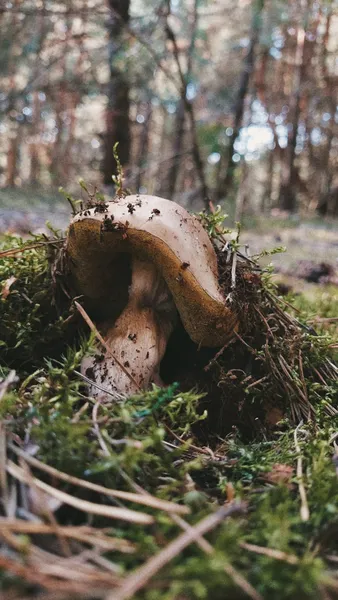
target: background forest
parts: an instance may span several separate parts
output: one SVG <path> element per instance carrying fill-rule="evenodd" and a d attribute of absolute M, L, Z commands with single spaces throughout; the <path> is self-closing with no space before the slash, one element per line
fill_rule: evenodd
<path fill-rule="evenodd" d="M 198 210 L 221 200 L 229 213 L 239 219 L 245 214 L 297 212 L 308 216 L 317 210 L 332 215 L 338 211 L 338 58 L 338 3 L 329 0 L 156 0 L 2 0 L 0 8 L 0 202 L 11 209 L 24 187 L 26 201 L 30 196 L 54 197 L 60 185 L 69 190 L 78 189 L 79 177 L 112 193 L 112 175 L 117 167 L 111 150 L 117 140 L 128 187 L 132 190 L 174 198 L 191 209 Z"/>

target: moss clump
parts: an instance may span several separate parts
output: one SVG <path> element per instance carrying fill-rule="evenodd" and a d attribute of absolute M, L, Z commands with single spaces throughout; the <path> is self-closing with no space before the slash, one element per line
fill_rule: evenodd
<path fill-rule="evenodd" d="M 205 536 L 210 545 L 208 553 L 193 542 L 145 584 L 135 597 L 152 600 L 160 596 L 168 600 L 234 598 L 307 599 L 335 597 L 338 586 L 336 563 L 338 559 L 338 480 L 336 471 L 337 391 L 337 371 L 334 363 L 332 338 L 325 331 L 318 335 L 305 323 L 308 309 L 313 317 L 313 306 L 298 297 L 296 301 L 301 312 L 287 315 L 270 282 L 251 264 L 241 256 L 238 246 L 229 247 L 229 259 L 219 250 L 221 281 L 245 316 L 239 338 L 226 349 L 198 352 L 179 330 L 172 340 L 174 355 L 184 351 L 185 361 L 180 369 L 172 356 L 167 359 L 168 388 L 153 390 L 103 406 L 89 397 L 78 367 L 82 358 L 94 345 L 94 340 L 85 335 L 73 312 L 70 299 L 60 293 L 60 279 L 51 266 L 51 248 L 57 249 L 61 241 L 35 238 L 23 244 L 37 247 L 18 253 L 9 253 L 10 248 L 23 248 L 22 239 L 6 238 L 0 261 L 3 294 L 0 303 L 3 332 L 1 346 L 0 420 L 9 445 L 1 464 L 9 467 L 6 486 L 1 466 L 2 503 L 1 516 L 7 523 L 11 536 L 0 527 L 0 590 L 5 600 L 13 593 L 38 599 L 62 588 L 63 598 L 104 598 L 108 589 L 118 589 L 132 572 L 182 534 L 182 523 L 169 512 L 94 490 L 31 462 L 32 454 L 46 465 L 94 484 L 126 492 L 146 493 L 191 509 L 184 519 L 193 526 L 225 503 L 242 502 L 247 512 L 227 520 Z M 35 489 L 29 478 L 20 484 L 15 465 L 22 478 L 29 467 L 36 480 L 83 502 L 130 508 L 155 518 L 154 525 L 143 526 L 80 509 L 76 503 L 41 509 L 41 498 L 33 502 L 30 490 Z M 63 530 L 49 529 L 48 535 L 18 534 L 23 523 L 33 524 L 38 516 L 42 527 L 63 526 Z M 95 580 L 76 580 L 79 553 L 92 573 L 95 565 Z M 105 539 L 133 543 L 133 551 L 98 549 Z M 73 540 L 74 526 L 90 526 L 91 541 Z M 217 214 L 209 228 L 214 238 L 224 237 Z M 66 560 L 73 578 L 55 572 L 55 566 Z M 18 531 L 7 514 L 16 490 L 15 515 Z M 331 310 L 328 299 L 319 307 L 325 317 Z M 233 286 L 233 261 L 236 260 L 236 282 Z"/>
<path fill-rule="evenodd" d="M 20 374 L 26 369 L 29 373 L 32 368 L 42 364 L 44 356 L 48 356 L 55 350 L 57 354 L 65 344 L 65 320 L 69 315 L 70 302 L 66 302 L 65 297 L 57 304 L 55 281 L 51 267 L 54 257 L 63 244 L 63 239 L 54 231 L 52 237 L 47 239 L 44 235 L 33 236 L 27 240 L 11 236 L 6 236 L 1 245 L 0 268 L 1 293 L 0 300 L 1 337 L 0 344 L 2 361 L 0 366 L 10 368 L 20 368 Z"/>

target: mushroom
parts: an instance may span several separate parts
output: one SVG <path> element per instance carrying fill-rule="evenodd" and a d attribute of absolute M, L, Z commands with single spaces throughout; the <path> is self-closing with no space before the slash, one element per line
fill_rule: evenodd
<path fill-rule="evenodd" d="M 140 389 L 147 389 L 152 382 L 159 383 L 159 367 L 179 314 L 184 327 L 192 340 L 200 346 L 216 347 L 224 344 L 232 337 L 237 325 L 237 316 L 227 304 L 219 288 L 216 254 L 208 236 L 198 219 L 176 203 L 159 197 L 133 195 L 78 213 L 71 222 L 66 247 L 71 275 L 76 292 L 84 296 L 98 323 L 98 327 L 109 349 L 106 353 L 96 357 L 88 356 L 83 360 L 82 371 L 103 388 L 130 396 Z M 94 397 L 102 398 L 102 391 L 93 385 L 91 391 Z"/>

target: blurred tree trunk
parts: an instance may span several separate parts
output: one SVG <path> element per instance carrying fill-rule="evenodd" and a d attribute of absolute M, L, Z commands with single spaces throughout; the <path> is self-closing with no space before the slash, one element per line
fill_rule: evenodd
<path fill-rule="evenodd" d="M 15 51 L 20 47 L 20 42 L 17 28 L 19 21 L 18 14 L 19 4 L 19 0 L 14 0 L 14 9 L 11 20 L 10 29 L 12 37 L 12 44 L 9 51 L 8 58 L 7 70 L 9 81 L 9 93 L 8 114 L 15 111 L 15 92 L 16 88 L 15 75 L 16 60 L 20 53 Z M 16 178 L 18 174 L 19 167 L 18 163 L 19 159 L 19 150 L 21 134 L 20 124 L 12 116 L 10 120 L 11 124 L 7 152 L 7 164 L 5 182 L 5 186 L 14 187 L 16 184 Z M 5 73 L 6 73 L 5 65 L 2 65 Z"/>
<path fill-rule="evenodd" d="M 335 136 L 336 122 L 335 124 L 336 99 L 334 83 L 335 79 L 334 75 L 331 75 L 328 66 L 328 48 L 332 14 L 332 7 L 326 17 L 325 28 L 325 32 L 323 37 L 322 50 L 322 70 L 325 83 L 327 104 L 330 117 L 328 124 L 326 133 L 327 141 L 322 158 L 321 179 L 320 198 L 330 192 L 334 171 L 331 164 L 330 157 Z"/>
<path fill-rule="evenodd" d="M 130 0 L 108 0 L 108 6 L 110 9 L 110 17 L 107 25 L 109 38 L 108 50 L 109 56 L 110 79 L 108 87 L 108 103 L 106 111 L 106 130 L 104 138 L 104 147 L 103 176 L 105 185 L 112 185 L 112 176 L 116 174 L 116 163 L 113 154 L 113 148 L 116 142 L 119 142 L 118 153 L 120 161 L 123 166 L 127 165 L 129 161 L 130 151 L 130 134 L 129 111 L 130 107 L 129 90 L 129 83 L 126 73 L 116 66 L 116 56 L 122 49 L 125 37 L 125 28 L 129 21 L 129 14 Z"/>
<path fill-rule="evenodd" d="M 306 65 L 304 48 L 305 42 L 305 34 L 307 27 L 307 11 L 309 10 L 308 3 L 301 0 L 299 8 L 303 12 L 300 18 L 304 20 L 304 24 L 299 24 L 297 30 L 297 39 L 294 62 L 292 91 L 289 105 L 290 123 L 291 125 L 288 136 L 288 144 L 286 150 L 284 163 L 282 164 L 281 179 L 281 183 L 279 197 L 279 205 L 281 209 L 291 212 L 295 211 L 297 207 L 297 190 L 298 170 L 295 164 L 298 127 L 301 113 L 301 100 L 303 83 L 306 70 Z"/>
<path fill-rule="evenodd" d="M 148 153 L 150 133 L 150 127 L 152 111 L 152 106 L 151 101 L 149 98 L 146 108 L 144 112 L 144 120 L 141 132 L 139 138 L 139 144 L 136 162 L 137 168 L 136 184 L 135 185 L 136 190 L 138 193 L 142 185 L 144 170 L 146 166 L 148 159 Z"/>
<path fill-rule="evenodd" d="M 20 139 L 20 126 L 16 126 L 16 132 L 15 137 L 11 138 L 9 144 L 7 155 L 7 162 L 6 181 L 5 185 L 10 187 L 14 187 L 16 183 L 16 177 L 18 173 L 18 162 Z"/>
<path fill-rule="evenodd" d="M 63 60 L 61 64 L 62 73 L 63 73 L 58 89 L 53 90 L 53 98 L 55 109 L 55 118 L 57 134 L 52 148 L 51 167 L 51 174 L 53 185 L 59 185 L 64 182 L 63 179 L 62 165 L 63 157 L 63 144 L 62 142 L 64 134 L 65 123 L 62 117 L 66 110 L 66 106 L 67 86 L 65 72 L 65 61 Z"/>
<path fill-rule="evenodd" d="M 190 42 L 188 51 L 186 71 L 182 88 L 182 96 L 179 102 L 176 114 L 176 118 L 174 132 L 174 139 L 172 151 L 173 155 L 173 160 L 170 167 L 168 177 L 168 194 L 169 198 L 172 198 L 176 190 L 176 186 L 181 160 L 181 153 L 183 148 L 183 144 L 185 125 L 185 117 L 186 105 L 187 87 L 191 77 L 192 72 L 193 60 L 198 23 L 198 0 L 195 0 L 194 3 L 192 15 L 192 21 L 190 29 Z"/>
<path fill-rule="evenodd" d="M 40 136 L 39 128 L 40 124 L 40 103 L 38 93 L 37 91 L 33 92 L 32 111 L 32 138 L 31 142 L 29 146 L 30 152 L 30 185 L 36 186 L 39 184 L 40 164 L 39 154 Z"/>
<path fill-rule="evenodd" d="M 168 175 L 167 192 L 168 198 L 172 199 L 175 192 L 178 174 L 179 173 L 181 158 L 181 150 L 182 152 L 185 124 L 185 102 L 181 97 L 176 110 L 176 116 L 173 134 L 173 141 L 172 152 L 173 158 L 169 170 Z"/>
<path fill-rule="evenodd" d="M 253 13 L 252 17 L 250 41 L 247 53 L 244 60 L 244 64 L 240 79 L 240 83 L 234 109 L 234 114 L 233 131 L 230 137 L 225 157 L 222 161 L 225 166 L 225 174 L 224 178 L 220 178 L 217 193 L 218 198 L 222 198 L 226 197 L 232 188 L 235 169 L 237 163 L 233 162 L 234 146 L 235 142 L 238 137 L 242 124 L 246 97 L 249 89 L 250 81 L 255 65 L 255 58 L 256 46 L 258 45 L 262 19 L 262 13 L 264 9 L 265 0 L 256 0 L 253 4 Z"/>

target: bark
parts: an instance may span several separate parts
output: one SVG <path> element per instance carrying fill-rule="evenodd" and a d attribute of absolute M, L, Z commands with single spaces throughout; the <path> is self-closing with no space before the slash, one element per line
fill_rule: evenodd
<path fill-rule="evenodd" d="M 168 174 L 168 186 L 167 184 L 168 192 L 168 196 L 171 200 L 174 195 L 176 187 L 177 179 L 180 167 L 180 161 L 181 163 L 180 155 L 182 150 L 183 144 L 184 131 L 185 119 L 185 105 L 184 100 L 180 99 L 177 110 L 176 115 L 174 130 L 174 137 L 172 149 L 173 159 L 170 166 Z"/>
<path fill-rule="evenodd" d="M 191 41 L 188 56 L 187 72 L 184 75 L 181 65 L 176 37 L 168 22 L 166 24 L 166 33 L 173 46 L 173 52 L 179 75 L 181 87 L 181 103 L 189 122 L 192 145 L 192 155 L 198 178 L 200 182 L 202 199 L 206 209 L 209 210 L 209 192 L 204 171 L 203 161 L 198 140 L 195 115 L 193 103 L 187 97 L 187 87 L 188 81 L 192 68 L 192 60 L 197 29 L 198 13 L 198 4 L 199 0 L 195 0 L 194 4 L 192 30 L 191 33 Z M 175 156 L 172 167 L 173 175 L 169 175 L 169 182 L 173 176 L 174 185 L 175 187 L 178 173 L 179 159 L 181 152 L 184 129 L 184 114 L 182 110 L 177 113 L 176 132 L 180 136 L 176 145 L 175 152 Z"/>
<path fill-rule="evenodd" d="M 40 103 L 38 95 L 38 91 L 33 93 L 33 100 L 32 115 L 33 119 L 32 128 L 32 133 L 33 139 L 30 143 L 29 147 L 30 153 L 30 184 L 36 187 L 39 183 L 40 166 L 39 153 L 39 149 L 40 133 L 39 129 L 40 121 Z"/>
<path fill-rule="evenodd" d="M 6 181 L 5 185 L 10 187 L 14 187 L 16 183 L 16 179 L 18 172 L 18 162 L 20 139 L 20 128 L 21 127 L 17 126 L 16 131 L 16 135 L 10 141 L 8 150 L 7 155 L 7 160 Z"/>
<path fill-rule="evenodd" d="M 292 91 L 289 104 L 290 123 L 291 127 L 288 137 L 288 144 L 285 155 L 286 159 L 282 166 L 280 191 L 279 194 L 279 205 L 282 210 L 291 212 L 295 212 L 297 207 L 297 181 L 298 171 L 295 163 L 296 155 L 296 146 L 299 121 L 301 113 L 301 100 L 303 91 L 302 89 L 306 71 L 305 49 L 305 36 L 307 25 L 307 11 L 309 10 L 308 3 L 301 0 L 300 4 L 305 22 L 304 26 L 298 24 L 297 33 L 297 43 L 295 53 L 293 76 Z"/>
<path fill-rule="evenodd" d="M 261 28 L 261 18 L 264 8 L 265 0 L 256 0 L 253 7 L 253 12 L 251 28 L 251 37 L 247 53 L 244 60 L 244 66 L 241 75 L 239 88 L 235 104 L 234 111 L 233 132 L 230 138 L 225 158 L 222 162 L 226 164 L 224 178 L 220 180 L 217 192 L 218 198 L 223 198 L 227 196 L 232 188 L 236 164 L 233 160 L 234 148 L 235 141 L 238 137 L 242 125 L 245 103 L 249 88 L 251 77 L 254 70 L 256 49 L 259 41 L 259 36 Z"/>
<path fill-rule="evenodd" d="M 174 139 L 172 152 L 174 157 L 169 170 L 168 179 L 168 193 L 170 198 L 174 197 L 181 160 L 180 156 L 183 148 L 183 143 L 185 124 L 186 102 L 187 85 L 191 77 L 196 36 L 198 20 L 198 0 L 194 1 L 193 16 L 191 28 L 191 39 L 188 52 L 187 62 L 187 66 L 184 85 L 182 89 L 182 96 L 177 108 L 174 132 Z"/>
<path fill-rule="evenodd" d="M 16 183 L 16 178 L 18 174 L 18 167 L 19 149 L 21 134 L 20 124 L 13 122 L 11 129 L 11 134 L 8 145 L 7 154 L 7 164 L 5 182 L 6 186 L 14 187 Z M 9 77 L 8 106 L 7 110 L 8 114 L 15 108 L 15 91 L 16 87 L 15 78 L 15 53 L 16 45 L 20 45 L 17 28 L 18 22 L 18 15 L 14 12 L 11 19 L 10 30 L 13 36 L 12 45 L 9 52 L 8 59 L 7 72 Z M 19 6 L 19 0 L 15 0 L 14 7 L 17 10 Z"/>
<path fill-rule="evenodd" d="M 113 146 L 118 142 L 118 154 L 122 166 L 128 165 L 130 154 L 130 131 L 129 112 L 130 108 L 129 89 L 129 82 L 126 74 L 116 67 L 115 60 L 117 54 L 123 45 L 125 37 L 125 30 L 129 22 L 129 10 L 130 0 L 108 0 L 108 6 L 110 9 L 110 17 L 107 25 L 109 38 L 108 48 L 109 56 L 110 79 L 108 87 L 108 103 L 106 111 L 106 132 L 104 138 L 103 178 L 106 185 L 112 185 L 112 176 L 117 174 L 116 163 L 113 154 Z"/>
<path fill-rule="evenodd" d="M 143 177 L 144 173 L 144 169 L 148 159 L 148 153 L 150 132 L 150 128 L 152 109 L 152 104 L 149 98 L 147 105 L 144 115 L 145 119 L 143 124 L 141 133 L 139 137 L 139 143 L 138 154 L 136 162 L 137 166 L 137 171 L 136 182 L 135 187 L 138 192 L 142 185 Z"/>

